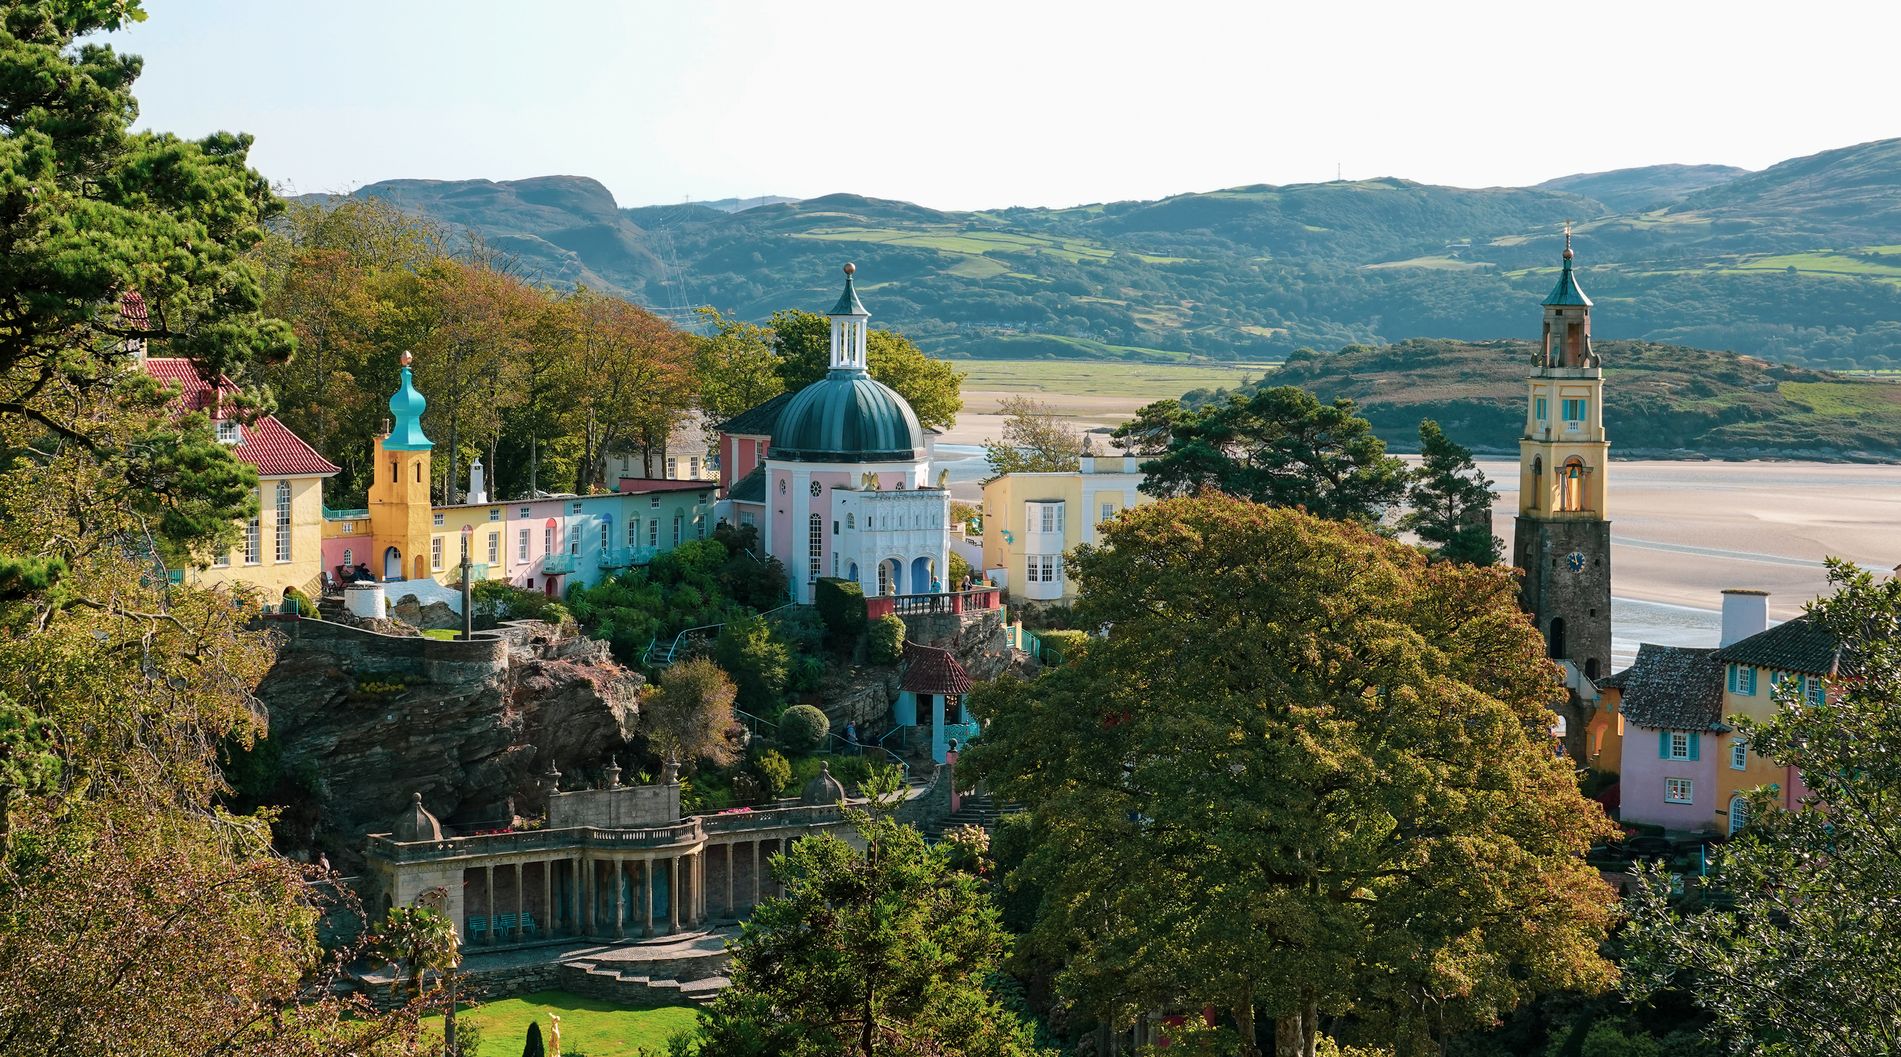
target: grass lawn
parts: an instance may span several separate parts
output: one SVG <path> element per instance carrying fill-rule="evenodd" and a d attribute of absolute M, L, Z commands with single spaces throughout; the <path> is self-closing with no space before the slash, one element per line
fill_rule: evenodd
<path fill-rule="evenodd" d="M 422 629 L 422 635 L 429 638 L 443 640 L 454 640 L 459 636 L 460 632 L 454 629 Z"/>
<path fill-rule="evenodd" d="M 563 1057 L 632 1057 L 644 1048 L 663 1053 L 669 1037 L 694 1027 L 699 1016 L 696 1006 L 677 1006 L 627 1010 L 609 1002 L 557 991 L 548 991 L 484 1004 L 458 1012 L 458 1023 L 473 1021 L 481 1027 L 483 1057 L 510 1057 L 521 1052 L 531 1022 L 540 1022 L 545 1046 L 548 1039 L 550 1013 L 561 1017 Z M 429 1018 L 430 1029 L 439 1033 L 441 1017 Z"/>
<path fill-rule="evenodd" d="M 1272 368 L 1261 365 L 1236 366 L 1074 361 L 1048 359 L 1030 360 L 979 360 L 952 360 L 955 369 L 968 372 L 964 389 L 1093 396 L 1121 396 L 1155 399 L 1178 397 L 1185 391 L 1202 387 L 1236 386 L 1247 380 L 1259 379 Z"/>

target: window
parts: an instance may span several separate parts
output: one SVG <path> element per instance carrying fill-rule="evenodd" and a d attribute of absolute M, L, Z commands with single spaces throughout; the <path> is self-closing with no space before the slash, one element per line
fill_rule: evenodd
<path fill-rule="evenodd" d="M 1534 417 L 1536 422 L 1542 425 L 1548 421 L 1548 402 L 1547 398 L 1541 396 L 1536 398 L 1534 403 L 1535 411 Z"/>
<path fill-rule="evenodd" d="M 531 510 L 528 506 L 519 507 L 519 517 L 526 518 L 530 516 Z"/>
<path fill-rule="evenodd" d="M 351 548 L 345 548 L 342 554 L 341 564 L 346 569 L 350 569 L 354 567 L 353 552 Z"/>
<path fill-rule="evenodd" d="M 260 560 L 260 519 L 254 516 L 247 523 L 245 531 L 243 560 L 246 565 L 258 564 Z"/>
<path fill-rule="evenodd" d="M 443 527 L 445 524 L 445 514 L 441 512 L 435 512 L 432 516 L 432 524 L 436 527 Z"/>
<path fill-rule="evenodd" d="M 1111 520 L 1114 516 L 1116 508 L 1114 502 L 1103 502 L 1100 506 L 1100 513 L 1099 522 L 1105 522 Z"/>
<path fill-rule="evenodd" d="M 492 565 L 499 564 L 500 537 L 498 532 L 490 532 L 487 537 L 487 562 Z"/>
<path fill-rule="evenodd" d="M 1730 762 L 1731 769 L 1742 770 L 1746 769 L 1748 753 L 1746 741 L 1737 738 L 1731 743 Z"/>
<path fill-rule="evenodd" d="M 488 521 L 493 522 L 501 521 L 501 512 L 498 507 L 488 509 Z"/>
<path fill-rule="evenodd" d="M 1694 802 L 1694 782 L 1691 778 L 1665 778 L 1665 802 L 1676 804 L 1690 804 Z"/>
<path fill-rule="evenodd" d="M 414 478 L 416 483 L 422 483 L 422 466 L 421 462 L 414 463 Z"/>
<path fill-rule="evenodd" d="M 603 520 L 600 526 L 600 548 L 604 551 L 610 549 L 612 545 L 611 539 L 612 535 L 612 529 L 611 522 Z"/>
<path fill-rule="evenodd" d="M 756 515 L 750 511 L 743 511 L 740 515 L 740 525 L 743 527 L 752 527 L 756 526 Z"/>
<path fill-rule="evenodd" d="M 529 561 L 530 531 L 525 528 L 518 531 L 518 554 L 517 561 L 524 562 Z"/>
<path fill-rule="evenodd" d="M 1743 696 L 1754 696 L 1756 692 L 1757 673 L 1755 668 L 1747 665 L 1731 664 L 1728 673 L 1728 688 L 1730 692 Z"/>
<path fill-rule="evenodd" d="M 225 550 L 219 552 L 213 559 L 212 566 L 216 568 L 224 568 L 229 567 L 231 563 L 229 550 Z"/>
<path fill-rule="evenodd" d="M 1804 691 L 1807 703 L 1811 705 L 1820 705 L 1825 703 L 1825 686 L 1821 678 L 1814 676 L 1805 676 L 1804 681 Z"/>
<path fill-rule="evenodd" d="M 1739 794 L 1732 797 L 1729 807 L 1729 822 L 1728 833 L 1733 836 L 1742 831 L 1748 824 L 1749 820 L 1747 800 Z"/>
<path fill-rule="evenodd" d="M 568 535 L 568 554 L 573 555 L 579 555 L 581 546 L 582 530 L 580 525 L 572 525 Z"/>
<path fill-rule="evenodd" d="M 1045 582 L 1050 583 L 1059 582 L 1062 578 L 1062 559 L 1060 555 L 1028 555 L 1026 559 L 1026 577 L 1031 582 Z"/>
<path fill-rule="evenodd" d="M 552 553 L 555 542 L 555 529 L 553 524 L 544 526 L 544 555 Z"/>
<path fill-rule="evenodd" d="M 1667 758 L 1674 760 L 1687 760 L 1692 759 L 1691 751 L 1692 737 L 1691 733 L 1680 731 L 1673 731 L 1668 733 L 1668 747 Z"/>
<path fill-rule="evenodd" d="M 706 538 L 706 527 L 704 515 L 699 515 L 694 518 L 696 539 L 703 540 Z"/>
<path fill-rule="evenodd" d="M 279 562 L 289 562 L 292 558 L 291 499 L 291 489 L 287 482 L 279 481 L 275 487 L 275 560 Z"/>
<path fill-rule="evenodd" d="M 431 570 L 440 571 L 443 567 L 443 536 L 432 536 L 431 545 Z"/>
<path fill-rule="evenodd" d="M 1564 511 L 1580 511 L 1585 510 L 1584 480 L 1586 471 L 1581 459 L 1574 456 L 1567 460 L 1561 469 L 1561 484 L 1560 509 Z"/>
<path fill-rule="evenodd" d="M 808 558 L 808 581 L 816 579 L 822 566 L 823 540 L 823 520 L 819 514 L 812 514 L 809 519 Z M 676 517 L 676 541 L 678 530 L 678 521 Z"/>
<path fill-rule="evenodd" d="M 855 529 L 855 512 L 848 512 L 846 519 L 846 527 L 848 528 Z"/>
<path fill-rule="evenodd" d="M 672 528 L 672 545 L 676 547 L 681 543 L 683 535 L 683 519 L 681 515 L 677 514 L 673 517 Z"/>
<path fill-rule="evenodd" d="M 660 522 L 658 518 L 648 521 L 648 545 L 651 547 L 658 547 L 659 543 L 659 534 Z"/>
<path fill-rule="evenodd" d="M 689 477 L 695 479 L 699 478 L 700 472 L 700 459 L 696 455 L 689 458 Z"/>
<path fill-rule="evenodd" d="M 1588 401 L 1584 399 L 1568 399 L 1562 400 L 1562 413 L 1568 429 L 1574 429 L 1585 420 L 1586 416 Z"/>
<path fill-rule="evenodd" d="M 1063 505 L 1059 503 L 1035 504 L 1036 530 L 1046 533 L 1061 533 L 1064 529 Z"/>
<path fill-rule="evenodd" d="M 571 514 L 578 515 L 582 513 L 582 504 L 577 502 L 577 503 L 572 504 L 571 510 Z"/>
<path fill-rule="evenodd" d="M 677 458 L 668 458 L 666 461 L 666 478 L 675 480 L 678 476 L 678 462 Z"/>
<path fill-rule="evenodd" d="M 657 510 L 661 504 L 660 496 L 656 495 L 650 498 L 650 507 Z"/>
<path fill-rule="evenodd" d="M 221 444 L 236 445 L 240 443 L 242 438 L 242 431 L 240 423 L 233 419 L 219 419 L 216 424 L 216 437 Z"/>
<path fill-rule="evenodd" d="M 459 562 L 467 562 L 471 559 L 469 548 L 471 537 L 471 533 L 465 532 L 457 533 L 458 543 L 458 550 Z"/>
<path fill-rule="evenodd" d="M 397 462 L 391 461 L 391 484 L 399 483 L 399 470 Z"/>
<path fill-rule="evenodd" d="M 632 548 L 638 546 L 638 541 L 639 519 L 631 517 L 628 523 L 626 539 L 628 548 Z"/>
<path fill-rule="evenodd" d="M 355 533 L 355 526 L 354 522 L 348 521 L 342 521 L 340 527 L 342 535 L 351 535 Z"/>

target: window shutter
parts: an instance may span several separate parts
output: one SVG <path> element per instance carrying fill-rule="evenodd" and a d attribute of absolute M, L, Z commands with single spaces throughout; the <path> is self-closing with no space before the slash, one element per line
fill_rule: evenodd
<path fill-rule="evenodd" d="M 1700 735 L 1692 731 L 1689 736 L 1689 760 L 1696 761 L 1699 759 L 1699 747 Z"/>
<path fill-rule="evenodd" d="M 1670 759 L 1670 732 L 1662 729 L 1659 733 L 1659 759 Z"/>

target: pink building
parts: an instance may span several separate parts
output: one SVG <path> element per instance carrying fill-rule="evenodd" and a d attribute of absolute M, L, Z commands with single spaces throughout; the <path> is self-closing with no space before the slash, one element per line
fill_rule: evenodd
<path fill-rule="evenodd" d="M 1665 646 L 1645 643 L 1632 666 L 1604 681 L 1607 687 L 1622 690 L 1621 708 L 1626 724 L 1622 754 L 1621 820 L 1659 825 L 1669 830 L 1698 831 L 1711 829 L 1712 806 L 1718 796 L 1719 735 L 1729 730 L 1723 722 L 1724 668 L 1714 649 Z"/>

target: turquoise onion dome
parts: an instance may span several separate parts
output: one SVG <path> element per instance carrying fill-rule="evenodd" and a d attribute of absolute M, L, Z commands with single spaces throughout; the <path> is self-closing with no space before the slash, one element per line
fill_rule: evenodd
<path fill-rule="evenodd" d="M 428 451 L 434 446 L 422 430 L 421 419 L 427 405 L 426 398 L 414 387 L 411 366 L 412 355 L 406 351 L 402 354 L 401 383 L 399 389 L 389 400 L 388 405 L 391 415 L 391 431 L 383 446 L 385 450 Z"/>
<path fill-rule="evenodd" d="M 835 369 L 797 393 L 781 411 L 772 435 L 770 457 L 779 460 L 837 463 L 908 461 L 922 457 L 923 433 L 913 409 L 899 394 L 861 370 Z"/>

